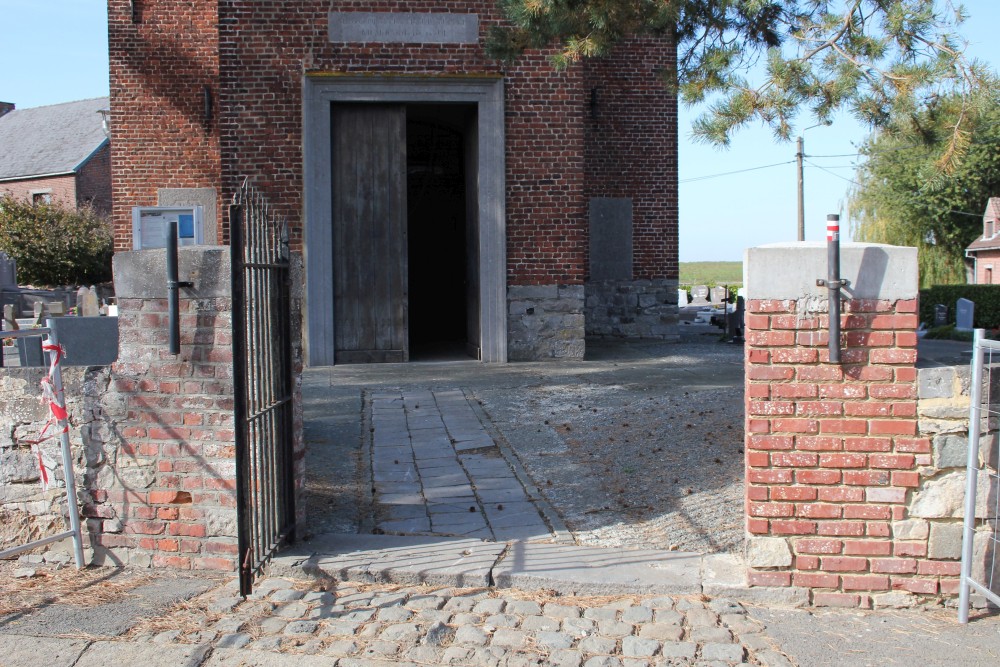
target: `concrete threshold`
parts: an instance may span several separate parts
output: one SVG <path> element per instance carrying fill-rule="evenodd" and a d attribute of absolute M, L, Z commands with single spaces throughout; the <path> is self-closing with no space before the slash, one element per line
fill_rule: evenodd
<path fill-rule="evenodd" d="M 804 588 L 748 588 L 745 577 L 746 567 L 739 555 L 706 555 L 686 552 L 581 546 L 546 542 L 485 542 L 477 539 L 419 536 L 325 534 L 298 545 L 274 558 L 267 573 L 282 577 L 395 584 L 553 591 L 565 595 L 620 595 L 624 594 L 689 595 L 703 594 L 753 602 L 797 606 L 808 604 L 808 594 Z"/>

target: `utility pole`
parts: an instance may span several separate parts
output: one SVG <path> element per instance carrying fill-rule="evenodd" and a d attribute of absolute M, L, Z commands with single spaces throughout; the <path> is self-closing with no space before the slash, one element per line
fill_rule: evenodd
<path fill-rule="evenodd" d="M 797 192 L 798 214 L 797 223 L 798 237 L 798 241 L 801 242 L 805 240 L 804 205 L 804 177 L 803 173 L 804 143 L 803 137 L 801 135 L 797 137 L 797 151 L 796 155 L 797 165 Z"/>

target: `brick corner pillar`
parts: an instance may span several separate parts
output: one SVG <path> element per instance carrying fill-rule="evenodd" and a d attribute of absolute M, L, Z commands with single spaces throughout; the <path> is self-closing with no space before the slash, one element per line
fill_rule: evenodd
<path fill-rule="evenodd" d="M 165 257 L 163 250 L 120 252 L 114 256 L 115 286 L 119 310 L 119 359 L 111 368 L 110 384 L 101 402 L 106 423 L 102 454 L 86 485 L 84 510 L 95 563 L 183 569 L 235 570 L 237 557 L 236 480 L 233 402 L 230 265 L 228 247 L 200 246 L 179 249 L 180 280 L 193 282 L 193 287 L 181 289 L 179 302 L 181 354 L 170 355 Z"/>
<path fill-rule="evenodd" d="M 746 494 L 748 583 L 752 586 L 797 587 L 806 591 L 813 606 L 905 606 L 944 592 L 953 563 L 944 569 L 927 557 L 927 534 L 913 534 L 907 503 L 919 484 L 919 466 L 927 463 L 930 442 L 918 434 L 916 348 L 918 278 L 916 248 L 847 243 L 841 246 L 841 277 L 851 282 L 842 292 L 841 364 L 828 362 L 829 290 L 816 286 L 816 279 L 827 277 L 826 243 L 796 243 L 751 248 L 746 251 Z"/>

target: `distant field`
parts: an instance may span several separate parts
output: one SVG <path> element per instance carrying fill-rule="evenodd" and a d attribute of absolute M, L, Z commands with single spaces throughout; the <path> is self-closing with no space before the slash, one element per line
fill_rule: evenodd
<path fill-rule="evenodd" d="M 733 285 L 742 284 L 743 277 L 742 262 L 736 261 L 726 262 L 683 262 L 679 263 L 680 277 L 680 285 Z"/>

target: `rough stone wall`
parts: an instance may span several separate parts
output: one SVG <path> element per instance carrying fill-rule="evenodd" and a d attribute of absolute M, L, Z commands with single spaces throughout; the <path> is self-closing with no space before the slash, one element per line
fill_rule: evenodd
<path fill-rule="evenodd" d="M 40 381 L 47 370 L 32 368 L 5 368 L 0 375 L 0 548 L 12 547 L 69 529 L 65 519 L 65 484 L 58 438 L 52 438 L 40 443 L 39 447 L 51 484 L 47 492 L 41 489 L 38 461 L 31 450 L 31 442 L 39 439 L 48 417 L 48 409 L 41 401 Z M 83 399 L 84 389 L 101 385 L 99 374 L 85 373 L 80 369 L 66 369 L 63 375 L 65 393 L 73 399 L 68 404 L 72 423 L 71 440 L 77 460 L 92 461 L 92 456 L 78 456 L 84 448 L 81 444 L 89 435 L 93 415 Z M 49 548 L 50 556 L 60 553 L 65 560 L 70 552 L 60 544 Z M 81 473 L 77 478 L 78 484 L 84 479 Z"/>
<path fill-rule="evenodd" d="M 678 283 L 677 279 L 658 279 L 654 280 L 620 281 L 591 281 L 586 284 L 586 335 L 595 337 L 651 338 L 665 340 L 675 340 L 679 338 L 677 319 L 678 307 L 677 303 Z"/>
<path fill-rule="evenodd" d="M 157 206 L 157 189 L 217 187 L 220 180 L 218 54 L 219 17 L 216 0 L 178 3 L 172 0 L 108 0 L 111 125 L 114 141 L 111 148 L 113 208 L 116 250 L 132 250 L 132 206 Z M 211 98 L 211 116 L 206 116 L 206 88 Z M 223 211 L 221 197 L 215 211 Z M 208 220 L 206 226 L 221 222 Z"/>
<path fill-rule="evenodd" d="M 960 516 L 961 506 L 951 494 L 964 474 L 942 470 L 940 452 L 958 446 L 953 440 L 939 438 L 954 424 L 935 434 L 931 416 L 937 411 L 951 419 L 961 418 L 953 406 L 918 405 L 916 354 L 917 300 L 845 300 L 842 365 L 828 364 L 826 306 L 811 300 L 749 300 L 746 315 L 747 509 L 749 583 L 760 586 L 795 586 L 809 589 L 813 604 L 859 607 L 909 605 L 921 597 L 955 593 L 959 569 L 954 550 L 954 522 L 933 520 Z"/>
<path fill-rule="evenodd" d="M 584 285 L 529 285 L 508 287 L 508 309 L 509 347 L 508 352 L 510 360 L 530 360 L 537 361 L 567 358 L 584 358 Z"/>
<path fill-rule="evenodd" d="M 0 193 L 8 193 L 14 197 L 32 201 L 32 192 L 43 191 L 49 191 L 52 203 L 56 203 L 71 207 L 76 207 L 77 203 L 76 178 L 72 174 L 45 178 L 37 178 L 0 182 Z"/>

